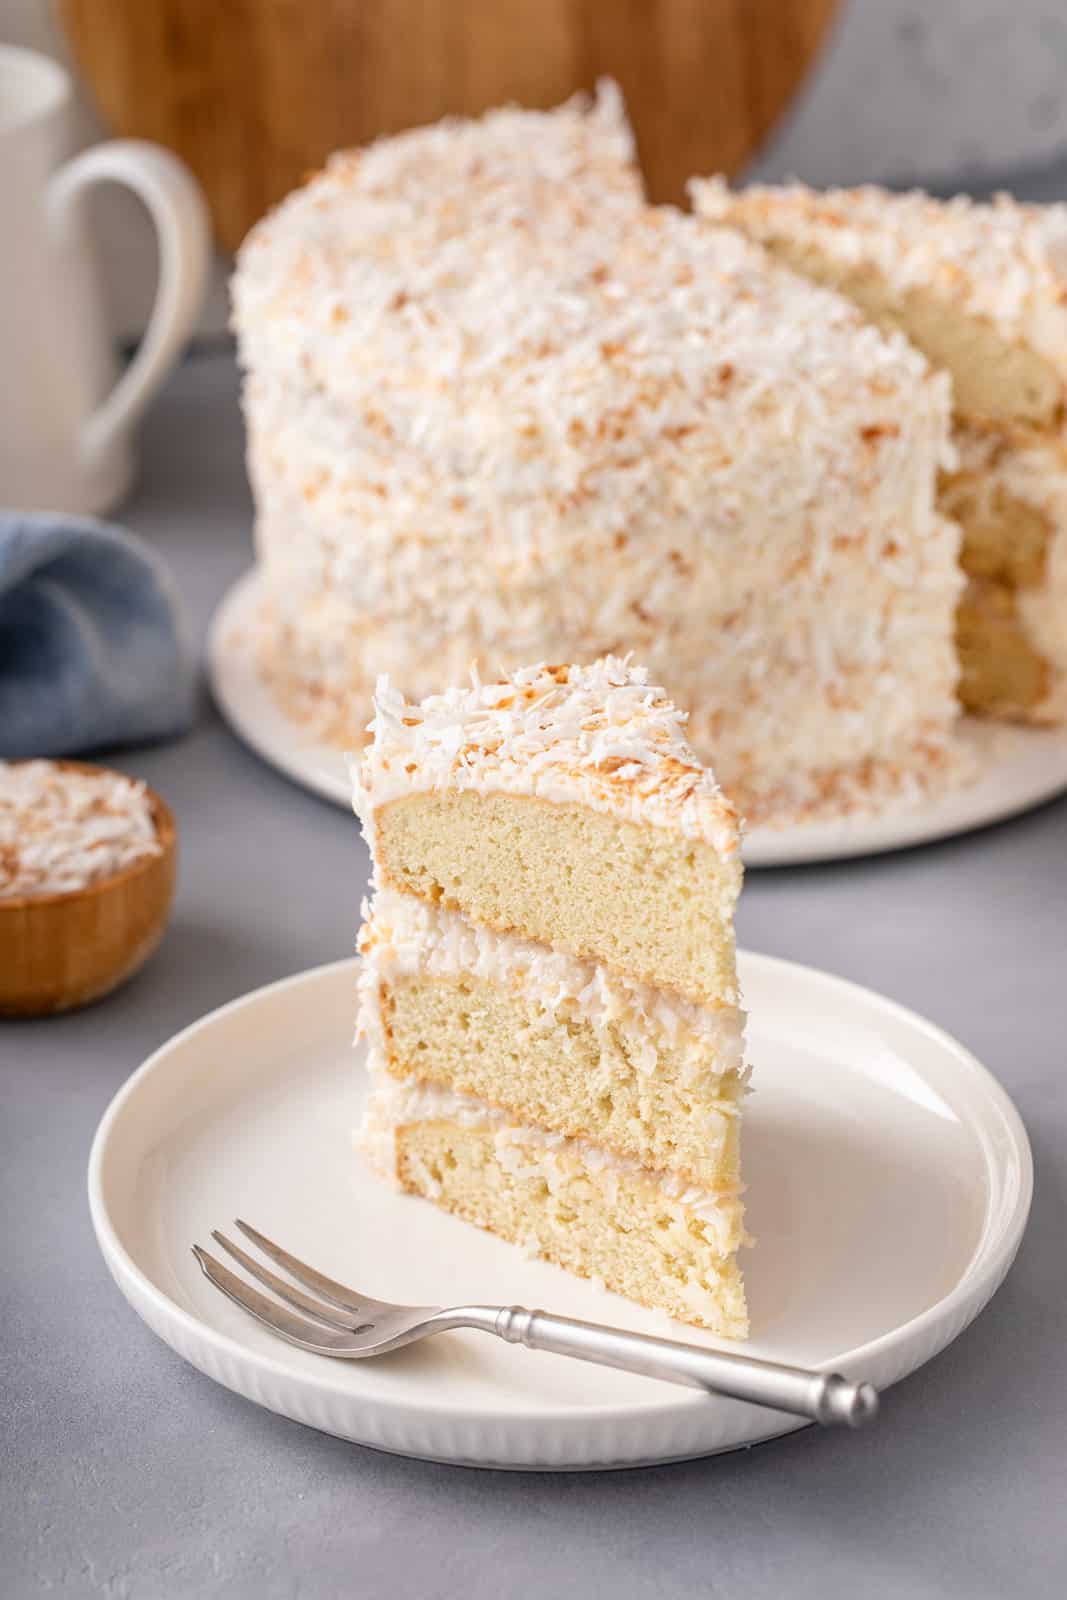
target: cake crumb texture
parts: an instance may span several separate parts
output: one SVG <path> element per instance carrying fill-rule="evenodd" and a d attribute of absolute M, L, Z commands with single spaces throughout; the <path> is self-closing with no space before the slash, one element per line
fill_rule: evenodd
<path fill-rule="evenodd" d="M 507 1122 L 492 1126 L 476 1112 L 462 1120 L 432 1114 L 396 1125 L 390 1140 L 386 1174 L 401 1187 L 582 1277 L 602 1280 L 605 1286 L 635 1301 L 730 1338 L 744 1338 L 749 1330 L 743 1287 L 734 1254 L 743 1237 L 740 1203 L 725 1196 L 712 1207 L 695 1192 L 665 1190 L 653 1175 L 607 1161 L 589 1160 L 589 1151 L 537 1138 L 533 1131 Z M 373 1124 L 363 1135 L 364 1144 L 374 1136 Z"/>
<path fill-rule="evenodd" d="M 738 857 L 721 858 L 710 845 L 667 827 L 649 827 L 577 804 L 549 802 L 537 797 L 469 791 L 425 792 L 389 802 L 376 816 L 375 830 L 378 881 L 503 933 L 535 940 L 583 960 L 601 963 L 644 984 L 662 986 L 697 1003 L 735 1005 L 738 999 L 731 919 L 742 879 Z"/>
<path fill-rule="evenodd" d="M 704 1008 L 535 943 L 502 936 L 402 894 L 386 891 L 376 895 L 360 933 L 359 1031 L 370 1046 L 373 1072 L 470 1095 L 554 1132 L 595 1142 L 650 1169 L 679 1172 L 706 1189 L 737 1184 L 739 1115 L 748 1075 L 743 1064 L 743 1014 L 733 1007 Z"/>
<path fill-rule="evenodd" d="M 379 681 L 369 747 L 353 765 L 354 797 L 373 856 L 373 898 L 363 906 L 357 1035 L 366 1042 L 371 1086 L 357 1140 L 364 1155 L 387 1179 L 547 1259 L 669 1314 L 738 1338 L 748 1329 L 736 1252 L 743 1240 L 738 1123 L 747 1080 L 735 965 L 733 913 L 742 877 L 737 816 L 684 738 L 685 717 L 638 666 L 609 657 L 591 665 L 539 665 L 412 702 Z"/>

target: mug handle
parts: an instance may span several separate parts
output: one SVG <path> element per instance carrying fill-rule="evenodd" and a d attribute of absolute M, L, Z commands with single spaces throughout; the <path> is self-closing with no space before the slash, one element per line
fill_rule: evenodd
<path fill-rule="evenodd" d="M 144 140 L 116 140 L 93 147 L 72 159 L 49 180 L 45 202 L 50 223 L 61 239 L 67 238 L 83 192 L 98 182 L 116 181 L 130 188 L 145 204 L 156 228 L 159 256 L 159 278 L 151 316 L 136 353 L 113 389 L 82 426 L 81 445 L 83 456 L 91 462 L 106 452 L 137 418 L 165 376 L 199 317 L 205 294 L 212 252 L 210 222 L 201 190 L 185 165 L 163 148 Z"/>

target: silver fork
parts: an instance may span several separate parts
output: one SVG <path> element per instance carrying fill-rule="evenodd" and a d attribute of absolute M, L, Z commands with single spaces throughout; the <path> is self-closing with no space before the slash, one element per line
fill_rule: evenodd
<path fill-rule="evenodd" d="M 191 1248 L 205 1276 L 218 1290 L 281 1338 L 304 1350 L 338 1359 L 360 1359 L 383 1354 L 443 1331 L 462 1328 L 494 1334 L 506 1341 L 652 1377 L 809 1418 L 817 1423 L 861 1426 L 878 1414 L 878 1394 L 870 1383 L 850 1381 L 838 1373 L 827 1374 L 522 1308 L 472 1305 L 450 1308 L 398 1305 L 371 1298 L 320 1273 L 238 1218 L 234 1226 L 294 1282 L 280 1277 L 216 1229 L 211 1236 L 245 1271 L 278 1298 L 266 1297 L 197 1244 Z"/>

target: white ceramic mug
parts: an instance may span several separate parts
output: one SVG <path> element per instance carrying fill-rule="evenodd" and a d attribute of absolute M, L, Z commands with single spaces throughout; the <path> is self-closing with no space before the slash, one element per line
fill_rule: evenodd
<path fill-rule="evenodd" d="M 204 199 L 188 170 L 163 148 L 138 141 L 116 141 L 94 146 L 65 164 L 72 85 L 68 74 L 51 59 L 25 50 L 0 46 L 0 507 L 41 508 L 87 513 L 104 511 L 122 497 L 132 476 L 131 428 L 178 354 L 201 310 L 210 257 L 210 233 Z M 150 211 L 159 241 L 159 282 L 148 328 L 130 365 L 119 378 L 86 229 L 85 191 L 107 180 L 132 188 Z"/>

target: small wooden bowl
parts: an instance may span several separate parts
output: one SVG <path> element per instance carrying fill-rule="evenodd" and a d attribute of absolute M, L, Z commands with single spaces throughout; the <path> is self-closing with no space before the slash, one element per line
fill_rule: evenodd
<path fill-rule="evenodd" d="M 156 949 L 165 929 L 174 894 L 178 838 L 173 814 L 157 792 L 146 790 L 161 851 L 83 889 L 44 895 L 0 899 L 0 1017 L 34 1017 L 71 1010 L 102 997 L 133 975 Z M 105 770 L 82 762 L 64 761 L 55 764 L 66 769 L 95 773 Z"/>

